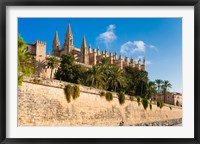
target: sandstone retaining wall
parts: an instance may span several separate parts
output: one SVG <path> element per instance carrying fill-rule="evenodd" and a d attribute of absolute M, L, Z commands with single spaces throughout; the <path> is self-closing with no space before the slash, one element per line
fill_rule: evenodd
<path fill-rule="evenodd" d="M 127 97 L 125 104 L 120 105 L 116 97 L 110 102 L 106 101 L 105 97 L 100 97 L 99 93 L 101 90 L 83 86 L 80 85 L 81 93 L 79 98 L 68 103 L 65 97 L 63 87 L 68 83 L 55 80 L 43 80 L 37 84 L 32 82 L 32 78 L 26 78 L 22 85 L 18 90 L 18 126 L 118 126 L 121 120 L 125 121 L 125 125 L 133 125 L 139 123 L 158 121 L 165 120 L 182 118 L 182 110 L 180 107 L 176 107 L 172 106 L 172 111 L 167 105 L 161 109 L 154 105 L 152 110 L 148 109 L 144 110 L 142 105 L 138 106 L 137 101 L 130 101 Z"/>

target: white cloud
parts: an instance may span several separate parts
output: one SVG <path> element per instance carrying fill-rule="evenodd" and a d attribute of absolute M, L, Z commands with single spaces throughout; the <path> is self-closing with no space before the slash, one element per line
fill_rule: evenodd
<path fill-rule="evenodd" d="M 147 47 L 149 47 L 151 49 L 156 51 L 157 53 L 158 49 L 153 45 L 147 45 Z"/>
<path fill-rule="evenodd" d="M 149 48 L 153 50 L 158 51 L 158 50 L 155 46 L 151 45 L 148 45 L 142 41 L 129 41 L 121 45 L 120 52 L 121 54 L 125 56 L 125 55 L 128 56 L 133 55 L 133 53 L 145 53 L 146 49 Z"/>
<path fill-rule="evenodd" d="M 142 41 L 133 41 L 133 45 L 135 46 L 133 50 L 133 52 L 138 52 L 136 51 L 141 52 L 145 52 L 145 43 Z"/>
<path fill-rule="evenodd" d="M 107 30 L 103 33 L 100 34 L 97 38 L 98 41 L 103 42 L 106 46 L 106 48 L 109 48 L 110 44 L 116 39 L 117 39 L 117 36 L 116 36 L 114 31 L 116 27 L 114 26 L 116 25 L 110 24 L 107 28 Z"/>
<path fill-rule="evenodd" d="M 122 45 L 121 46 L 120 53 L 123 55 L 128 55 L 132 54 L 136 52 L 145 52 L 145 47 L 146 49 L 145 44 L 143 41 L 132 41 L 134 42 L 129 41 L 127 42 Z"/>

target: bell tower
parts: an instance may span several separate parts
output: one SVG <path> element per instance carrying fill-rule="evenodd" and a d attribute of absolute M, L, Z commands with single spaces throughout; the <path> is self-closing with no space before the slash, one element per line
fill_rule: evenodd
<path fill-rule="evenodd" d="M 64 54 L 69 54 L 73 49 L 73 36 L 70 24 L 69 22 L 67 30 L 65 37 L 65 40 L 63 45 L 62 50 Z"/>

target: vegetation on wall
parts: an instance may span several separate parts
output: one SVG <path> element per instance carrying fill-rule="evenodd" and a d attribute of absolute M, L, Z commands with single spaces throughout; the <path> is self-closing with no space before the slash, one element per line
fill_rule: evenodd
<path fill-rule="evenodd" d="M 78 98 L 80 95 L 80 90 L 79 86 L 75 85 L 73 87 L 73 95 L 72 95 L 74 100 Z"/>
<path fill-rule="evenodd" d="M 74 100 L 78 98 L 80 95 L 80 87 L 76 85 L 72 86 L 69 84 L 65 86 L 64 90 L 66 97 L 66 98 L 69 104 L 71 102 L 71 98 L 75 99 Z"/>
<path fill-rule="evenodd" d="M 142 98 L 139 96 L 137 96 L 137 101 L 139 107 L 141 104 Z"/>
<path fill-rule="evenodd" d="M 130 98 L 130 101 L 133 101 L 134 100 L 134 96 L 130 96 L 129 100 Z"/>
<path fill-rule="evenodd" d="M 25 76 L 29 76 L 35 72 L 35 60 L 33 56 L 31 56 L 29 52 L 26 48 L 26 44 L 25 42 L 19 34 L 18 36 L 18 85 L 20 86 L 22 83 L 24 75 Z"/>
<path fill-rule="evenodd" d="M 146 110 L 148 108 L 149 104 L 148 99 L 147 98 L 143 98 L 142 101 L 143 108 Z"/>
<path fill-rule="evenodd" d="M 69 104 L 71 102 L 71 98 L 73 93 L 73 87 L 69 84 L 65 86 L 64 90 L 66 97 L 66 98 Z"/>
<path fill-rule="evenodd" d="M 157 108 L 158 106 L 161 110 L 165 105 L 166 104 L 162 101 L 157 101 Z"/>
<path fill-rule="evenodd" d="M 105 97 L 107 101 L 112 101 L 113 100 L 113 96 L 111 92 L 106 92 L 106 93 Z"/>
<path fill-rule="evenodd" d="M 101 91 L 100 94 L 101 97 L 106 95 L 107 94 L 103 91 Z"/>
<path fill-rule="evenodd" d="M 120 92 L 116 95 L 118 95 L 118 98 L 119 102 L 121 105 L 125 103 L 125 96 L 123 92 Z"/>

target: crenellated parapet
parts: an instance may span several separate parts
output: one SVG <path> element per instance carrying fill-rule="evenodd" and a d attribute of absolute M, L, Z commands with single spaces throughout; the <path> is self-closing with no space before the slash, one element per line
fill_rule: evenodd
<path fill-rule="evenodd" d="M 45 60 L 46 56 L 46 42 L 37 40 L 35 43 L 35 49 L 36 61 L 41 61 Z"/>
<path fill-rule="evenodd" d="M 36 40 L 35 45 L 46 46 L 46 42 L 42 41 Z"/>

